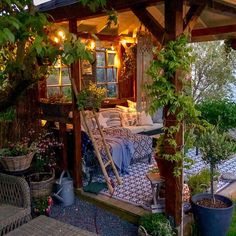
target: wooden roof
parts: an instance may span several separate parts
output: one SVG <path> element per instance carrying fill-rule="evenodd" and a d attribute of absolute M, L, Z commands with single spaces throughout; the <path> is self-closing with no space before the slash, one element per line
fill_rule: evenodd
<path fill-rule="evenodd" d="M 142 22 L 153 34 L 160 42 L 164 31 L 164 1 L 160 0 L 115 0 L 117 1 L 108 0 L 107 3 L 108 8 L 113 8 L 118 11 L 119 25 L 120 26 L 109 29 L 106 26 L 107 17 L 104 11 L 100 10 L 96 12 L 92 12 L 87 8 L 83 7 L 77 0 L 53 0 L 37 6 L 39 10 L 50 14 L 56 22 L 60 22 L 67 21 L 71 19 L 77 19 L 78 32 L 85 32 L 110 35 L 130 35 L 136 31 L 140 26 Z M 236 38 L 236 0 L 210 0 L 187 0 L 184 9 L 184 18 L 186 23 L 183 27 L 192 31 L 192 41 L 201 41 L 219 39 L 224 39 L 228 37 L 232 37 Z"/>

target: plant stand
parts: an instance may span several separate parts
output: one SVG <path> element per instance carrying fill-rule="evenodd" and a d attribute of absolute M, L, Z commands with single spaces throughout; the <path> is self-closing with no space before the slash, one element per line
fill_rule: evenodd
<path fill-rule="evenodd" d="M 159 174 L 160 173 L 147 173 L 146 177 L 148 178 L 151 184 L 153 199 L 153 205 L 151 205 L 152 211 L 152 213 L 157 213 L 164 212 L 165 208 L 164 202 L 164 198 L 159 198 L 159 192 L 161 185 L 163 185 L 165 181 Z"/>

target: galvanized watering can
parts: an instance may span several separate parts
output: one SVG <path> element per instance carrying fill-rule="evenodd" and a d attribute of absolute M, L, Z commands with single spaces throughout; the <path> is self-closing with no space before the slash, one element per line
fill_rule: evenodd
<path fill-rule="evenodd" d="M 56 190 L 57 192 L 52 195 L 61 202 L 62 202 L 63 206 L 68 206 L 74 204 L 74 194 L 73 181 L 68 171 L 63 171 L 61 174 L 60 179 L 56 181 Z M 65 174 L 67 174 L 67 177 L 65 177 Z"/>

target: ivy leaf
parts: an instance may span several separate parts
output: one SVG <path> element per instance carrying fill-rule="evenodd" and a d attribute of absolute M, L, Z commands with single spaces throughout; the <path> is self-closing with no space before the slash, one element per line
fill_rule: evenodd
<path fill-rule="evenodd" d="M 3 32 L 8 40 L 13 43 L 15 41 L 15 37 L 13 33 L 7 28 L 5 28 L 4 27 Z"/>

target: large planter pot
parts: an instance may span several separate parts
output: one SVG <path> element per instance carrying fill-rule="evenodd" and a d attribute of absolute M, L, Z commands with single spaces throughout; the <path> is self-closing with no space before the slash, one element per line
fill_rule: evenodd
<path fill-rule="evenodd" d="M 51 173 L 49 172 L 44 172 L 34 173 L 28 176 L 27 178 L 29 182 L 31 194 L 31 197 L 35 198 L 39 198 L 47 196 L 50 196 L 52 192 L 54 181 L 55 183 L 55 173 L 54 169 Z"/>
<path fill-rule="evenodd" d="M 13 156 L 15 157 L 9 156 L 5 156 L 0 158 L 0 161 L 3 167 L 6 171 L 12 172 L 23 171 L 29 168 L 31 164 L 34 154 L 34 152 L 32 152 L 30 153 L 25 155 L 19 156 Z"/>
<path fill-rule="evenodd" d="M 228 207 L 224 208 L 214 208 L 202 206 L 197 204 L 198 201 L 204 199 L 211 199 L 211 194 L 197 194 L 192 197 L 191 202 L 192 207 L 195 220 L 197 224 L 199 232 L 201 236 L 226 236 L 229 227 L 231 222 L 233 210 L 233 202 L 228 198 L 221 195 L 219 195 L 215 194 L 215 199 L 217 199 L 225 203 Z"/>

